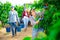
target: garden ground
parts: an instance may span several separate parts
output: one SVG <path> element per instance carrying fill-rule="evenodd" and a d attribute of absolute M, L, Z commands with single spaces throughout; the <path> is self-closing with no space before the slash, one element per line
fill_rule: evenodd
<path fill-rule="evenodd" d="M 6 29 L 4 28 L 3 27 L 0 31 L 0 40 L 23 40 L 23 38 L 28 36 L 31 37 L 32 35 L 32 27 L 28 27 L 27 31 L 25 32 L 22 30 L 21 32 L 17 32 L 17 36 L 16 36 L 12 38 L 11 31 L 10 33 L 6 33 Z"/>

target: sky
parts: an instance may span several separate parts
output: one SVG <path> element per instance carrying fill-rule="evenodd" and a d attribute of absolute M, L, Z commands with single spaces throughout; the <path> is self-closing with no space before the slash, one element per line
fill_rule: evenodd
<path fill-rule="evenodd" d="M 34 1 L 35 0 L 0 0 L 0 2 L 5 3 L 6 3 L 6 1 L 10 2 L 12 5 L 23 5 L 25 3 L 33 3 Z"/>

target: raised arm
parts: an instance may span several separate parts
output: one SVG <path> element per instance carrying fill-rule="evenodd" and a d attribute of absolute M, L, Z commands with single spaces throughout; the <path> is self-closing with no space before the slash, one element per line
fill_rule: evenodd
<path fill-rule="evenodd" d="M 32 25 L 38 24 L 40 22 L 41 18 L 40 18 L 36 21 L 31 17 L 30 16 L 30 21 Z"/>

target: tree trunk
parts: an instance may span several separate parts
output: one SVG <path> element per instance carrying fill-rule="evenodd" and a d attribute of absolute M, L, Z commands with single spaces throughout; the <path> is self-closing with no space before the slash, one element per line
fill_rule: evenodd
<path fill-rule="evenodd" d="M 2 27 L 4 27 L 4 23 L 5 22 L 1 21 L 2 23 Z"/>

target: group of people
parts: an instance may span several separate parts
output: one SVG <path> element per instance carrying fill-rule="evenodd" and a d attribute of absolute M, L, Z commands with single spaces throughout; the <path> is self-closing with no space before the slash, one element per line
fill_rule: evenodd
<path fill-rule="evenodd" d="M 33 25 L 32 30 L 32 40 L 34 40 L 37 35 L 40 28 L 39 29 L 39 25 L 38 25 L 41 20 L 43 20 L 43 15 L 40 15 L 40 16 L 36 13 L 35 9 L 30 9 L 32 10 L 27 9 L 29 10 L 25 9 L 23 12 L 22 17 L 22 19 L 24 23 L 24 31 L 26 31 L 28 26 L 28 23 L 30 20 L 32 27 Z M 11 26 L 12 32 L 12 34 L 13 38 L 16 34 L 16 26 L 17 28 L 16 22 L 18 21 L 19 23 L 19 19 L 17 11 L 14 10 L 14 6 L 11 6 L 11 10 L 9 12 L 9 22 Z M 44 30 L 43 29 L 43 31 L 44 31 Z"/>

